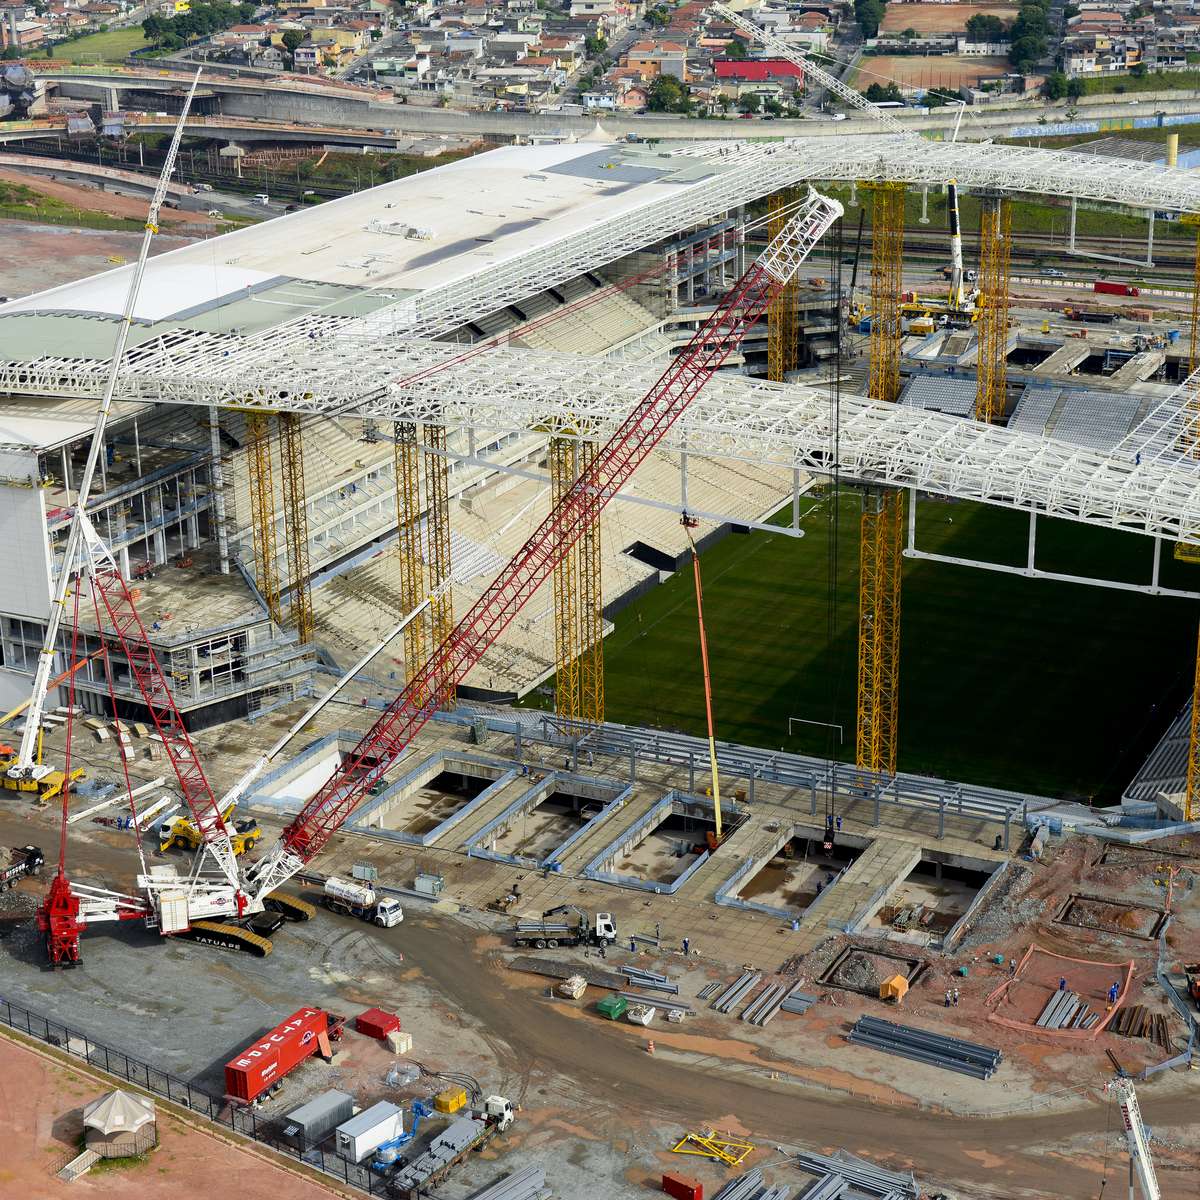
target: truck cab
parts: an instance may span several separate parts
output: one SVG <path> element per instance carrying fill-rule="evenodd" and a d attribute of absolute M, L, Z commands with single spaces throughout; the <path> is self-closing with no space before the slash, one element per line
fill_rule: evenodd
<path fill-rule="evenodd" d="M 498 1095 L 491 1095 L 484 1098 L 482 1109 L 482 1115 L 488 1123 L 494 1125 L 499 1132 L 504 1132 L 510 1127 L 515 1119 L 515 1111 L 510 1101 L 505 1097 Z"/>
<path fill-rule="evenodd" d="M 615 921 L 611 913 L 597 913 L 595 916 L 594 937 L 597 944 L 610 944 L 616 941 L 617 933 Z"/>
<path fill-rule="evenodd" d="M 373 919 L 374 923 L 381 927 L 390 928 L 402 922 L 404 917 L 402 906 L 397 900 L 390 898 L 384 898 L 377 903 Z"/>

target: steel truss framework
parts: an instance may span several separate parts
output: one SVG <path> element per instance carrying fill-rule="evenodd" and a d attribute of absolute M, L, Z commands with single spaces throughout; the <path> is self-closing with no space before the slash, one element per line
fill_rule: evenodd
<path fill-rule="evenodd" d="M 979 317 L 979 345 L 975 418 L 990 424 L 1004 416 L 1006 402 L 1009 289 L 1009 270 L 1011 247 L 1011 210 L 1009 201 L 1003 197 L 986 197 L 981 210 L 980 256 L 981 311 Z"/>
<path fill-rule="evenodd" d="M 555 566 L 552 577 L 555 638 L 556 673 L 555 680 L 555 712 L 561 719 L 570 721 L 579 720 L 581 707 L 579 649 L 579 560 L 576 546 L 571 548 Z M 548 462 L 551 484 L 551 508 L 557 507 L 570 490 L 577 475 L 577 442 L 561 436 L 549 439 Z"/>
<path fill-rule="evenodd" d="M 397 560 L 401 606 L 404 612 L 413 612 L 423 599 L 423 574 L 420 531 L 421 515 L 419 484 L 419 457 L 417 427 L 412 421 L 396 421 L 393 425 L 393 451 L 397 530 Z M 404 633 L 404 657 L 406 681 L 410 680 L 428 655 L 424 619 L 416 619 L 407 624 Z"/>
<path fill-rule="evenodd" d="M 269 412 L 248 412 L 246 416 L 248 473 L 251 510 L 252 540 L 255 567 L 255 582 L 272 619 L 282 626 L 283 620 L 277 553 L 277 542 Z"/>
<path fill-rule="evenodd" d="M 439 419 L 426 425 L 424 431 L 427 445 L 425 463 L 428 510 L 428 579 L 431 599 L 430 614 L 432 647 L 436 648 L 449 636 L 454 626 L 452 589 L 450 585 L 452 573 L 449 479 L 448 433 L 446 425 L 439 415 Z M 447 682 L 443 688 L 445 706 L 452 709 L 456 702 L 454 682 Z"/>

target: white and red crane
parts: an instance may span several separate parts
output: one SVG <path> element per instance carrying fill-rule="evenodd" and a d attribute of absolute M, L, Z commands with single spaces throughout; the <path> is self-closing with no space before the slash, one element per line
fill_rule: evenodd
<path fill-rule="evenodd" d="M 387 773 L 423 726 L 488 649 L 731 354 L 843 211 L 839 203 L 810 190 L 779 233 L 631 412 L 561 500 L 344 760 L 260 860 L 240 868 L 221 815 L 226 801 L 216 802 L 124 581 L 85 517 L 82 489 L 71 529 L 89 548 L 86 566 L 99 616 L 102 610 L 162 738 L 203 844 L 187 879 L 162 866 L 137 877 L 147 899 L 119 895 L 71 883 L 62 864 L 38 916 L 52 962 L 77 962 L 80 931 L 92 921 L 144 916 L 165 934 L 186 932 L 192 924 L 216 917 L 238 918 L 263 910 L 271 894 L 318 855 L 372 787 Z M 114 360 L 88 463 L 94 465 L 123 350 L 123 338 Z M 126 317 L 132 314 L 140 272 L 135 273 Z"/>

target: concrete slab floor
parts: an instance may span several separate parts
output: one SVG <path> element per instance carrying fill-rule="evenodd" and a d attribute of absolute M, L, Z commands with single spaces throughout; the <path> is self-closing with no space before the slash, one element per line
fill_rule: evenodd
<path fill-rule="evenodd" d="M 495 839 L 494 848 L 497 852 L 540 861 L 544 860 L 560 845 L 585 824 L 571 802 L 574 798 L 560 799 L 557 792 L 539 805 L 515 818 L 506 830 Z"/>

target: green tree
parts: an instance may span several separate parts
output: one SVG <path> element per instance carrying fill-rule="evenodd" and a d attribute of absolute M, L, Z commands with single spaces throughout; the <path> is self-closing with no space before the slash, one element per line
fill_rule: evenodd
<path fill-rule="evenodd" d="M 1043 87 L 1043 95 L 1049 100 L 1059 100 L 1067 96 L 1068 81 L 1065 75 L 1060 71 L 1054 71 L 1047 76 Z"/>
<path fill-rule="evenodd" d="M 608 45 L 607 40 L 603 34 L 589 35 L 585 40 L 585 50 L 588 57 L 593 58 L 597 57 L 605 51 Z"/>
<path fill-rule="evenodd" d="M 645 17 L 648 24 L 658 27 L 663 27 L 669 24 L 670 20 L 670 16 L 669 12 L 665 6 L 660 5 L 647 11 Z"/>
<path fill-rule="evenodd" d="M 894 83 L 884 86 L 877 83 L 872 83 L 863 94 L 870 103 L 901 102 L 903 98 L 898 86 Z"/>
<path fill-rule="evenodd" d="M 675 76 L 661 75 L 653 81 L 648 90 L 647 106 L 650 111 L 674 113 L 688 113 L 691 109 L 691 102 L 686 88 Z"/>
<path fill-rule="evenodd" d="M 288 29 L 283 32 L 281 39 L 282 46 L 288 53 L 294 55 L 295 50 L 308 39 L 308 31 L 300 29 Z"/>
<path fill-rule="evenodd" d="M 15 60 L 21 57 L 21 50 L 15 45 L 8 45 L 0 55 L 0 59 L 8 61 Z"/>
<path fill-rule="evenodd" d="M 984 14 L 975 14 L 966 21 L 966 32 L 969 39 L 975 42 L 995 42 L 1006 39 L 1006 27 L 1003 21 L 996 16 Z"/>
<path fill-rule="evenodd" d="M 855 0 L 855 17 L 864 38 L 871 38 L 876 37 L 884 15 L 887 0 Z"/>
<path fill-rule="evenodd" d="M 743 60 L 748 57 L 747 49 L 743 42 L 735 38 L 726 44 L 724 50 L 725 58 Z"/>
<path fill-rule="evenodd" d="M 737 103 L 740 110 L 745 113 L 754 114 L 761 111 L 762 104 L 760 96 L 751 92 L 738 99 Z"/>
<path fill-rule="evenodd" d="M 1009 50 L 1009 62 L 1019 72 L 1026 73 L 1034 67 L 1045 53 L 1046 44 L 1044 39 L 1031 36 L 1026 36 L 1014 40 Z"/>
<path fill-rule="evenodd" d="M 1072 100 L 1076 100 L 1084 94 L 1085 88 L 1084 82 L 1078 78 L 1070 78 L 1067 82 L 1066 93 L 1067 97 Z"/>

